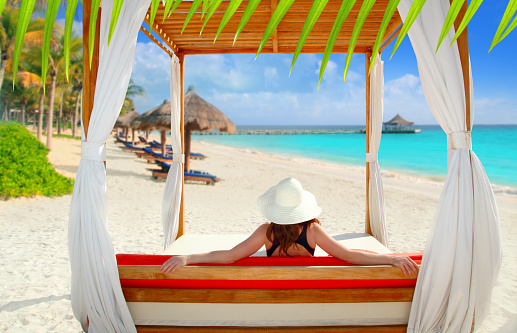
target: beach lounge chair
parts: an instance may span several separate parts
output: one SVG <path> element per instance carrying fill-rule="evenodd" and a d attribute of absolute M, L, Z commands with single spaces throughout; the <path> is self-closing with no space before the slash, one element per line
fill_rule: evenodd
<path fill-rule="evenodd" d="M 154 141 L 148 143 L 153 147 L 156 148 L 160 148 L 161 150 L 162 146 L 159 142 L 158 142 L 154 140 Z M 167 145 L 164 147 L 168 150 L 172 150 L 172 145 Z"/>
<path fill-rule="evenodd" d="M 135 151 L 141 151 L 145 148 L 143 147 L 139 147 L 133 146 L 131 143 L 123 141 L 121 142 L 125 145 L 121 148 L 124 150 Z"/>
<path fill-rule="evenodd" d="M 368 332 L 374 331 L 391 332 L 405 332 L 407 325 L 416 279 L 405 277 L 399 268 L 388 266 L 355 266 L 330 256 L 281 258 L 277 257 L 248 257 L 231 264 L 201 264 L 182 267 L 172 274 L 165 275 L 160 272 L 160 266 L 171 255 L 150 255 L 118 254 L 117 259 L 119 274 L 123 292 L 133 319 L 139 332 L 194 330 L 228 332 L 249 330 L 250 326 L 262 332 L 286 332 L 290 331 L 317 332 L 339 331 Z M 409 254 L 420 265 L 423 253 Z"/>
<path fill-rule="evenodd" d="M 192 152 L 190 154 L 190 158 L 193 159 L 197 159 L 202 160 L 206 158 L 206 156 L 200 153 L 196 153 Z"/>
<path fill-rule="evenodd" d="M 189 170 L 189 172 L 184 172 L 184 181 L 200 182 L 204 183 L 208 185 L 216 185 L 214 184 L 220 180 L 216 176 L 205 172 L 194 170 Z M 160 182 L 162 179 L 166 179 L 168 172 L 170 168 L 170 164 L 159 160 L 155 160 L 156 164 L 162 168 L 160 169 L 151 169 L 153 178 Z"/>
<path fill-rule="evenodd" d="M 152 151 L 151 149 L 151 155 L 149 156 L 144 156 L 147 158 L 147 162 L 150 163 L 154 163 L 152 162 L 158 161 L 170 163 L 172 162 L 172 156 L 164 155 L 158 152 Z"/>
<path fill-rule="evenodd" d="M 148 144 L 149 142 L 144 138 L 146 137 L 141 136 L 137 137 L 139 138 L 140 142 Z"/>

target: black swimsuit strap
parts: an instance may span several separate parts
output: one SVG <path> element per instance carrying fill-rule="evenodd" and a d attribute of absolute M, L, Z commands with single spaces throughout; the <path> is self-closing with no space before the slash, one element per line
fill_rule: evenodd
<path fill-rule="evenodd" d="M 310 247 L 308 243 L 307 236 L 307 232 L 308 224 L 305 224 L 297 239 L 295 243 L 302 246 L 312 255 L 314 255 L 315 249 Z M 272 256 L 276 249 L 280 246 L 280 242 L 278 241 L 276 237 L 273 232 L 273 242 L 272 247 L 266 250 L 267 254 L 268 257 Z"/>

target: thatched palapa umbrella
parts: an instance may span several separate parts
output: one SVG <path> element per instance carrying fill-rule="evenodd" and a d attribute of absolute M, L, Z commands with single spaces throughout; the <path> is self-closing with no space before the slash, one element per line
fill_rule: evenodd
<path fill-rule="evenodd" d="M 190 169 L 191 135 L 191 131 L 206 131 L 214 129 L 218 129 L 223 132 L 234 133 L 236 128 L 234 123 L 225 115 L 220 110 L 197 95 L 193 86 L 190 86 L 184 97 L 184 115 L 185 137 L 185 157 L 186 155 L 184 170 L 187 171 Z M 154 128 L 161 131 L 162 152 L 164 155 L 165 147 L 165 133 L 171 130 L 171 103 L 166 99 L 163 104 L 141 115 L 137 121 L 137 127 L 141 129 L 150 128 Z"/>
<path fill-rule="evenodd" d="M 161 105 L 146 112 L 139 117 L 135 122 L 138 128 L 148 130 L 152 128 L 161 131 L 161 138 L 162 154 L 165 155 L 166 143 L 166 132 L 170 132 L 171 128 L 171 104 L 168 100 L 164 100 L 164 101 Z"/>
<path fill-rule="evenodd" d="M 200 97 L 195 91 L 194 86 L 189 86 L 188 90 L 184 97 L 184 113 L 185 135 L 185 154 L 186 158 L 185 169 L 187 172 L 190 168 L 191 136 L 191 131 L 206 131 L 214 129 L 217 129 L 222 132 L 227 132 L 231 134 L 235 133 L 236 128 L 234 123 L 222 112 L 214 106 Z"/>
<path fill-rule="evenodd" d="M 140 118 L 140 114 L 133 109 L 132 111 L 126 114 L 119 116 L 115 124 L 115 127 L 124 128 L 125 130 L 126 140 L 127 142 L 128 130 L 130 127 L 132 130 L 132 143 L 134 146 L 135 142 L 135 121 L 139 116 Z"/>

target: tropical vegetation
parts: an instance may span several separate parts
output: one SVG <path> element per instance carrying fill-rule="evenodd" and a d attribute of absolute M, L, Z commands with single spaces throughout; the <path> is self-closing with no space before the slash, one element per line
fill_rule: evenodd
<path fill-rule="evenodd" d="M 49 196 L 58 196 L 69 194 L 73 191 L 74 180 L 58 174 L 48 160 L 47 157 L 49 150 L 26 129 L 18 123 L 12 122 L 0 122 L 0 198 L 25 197 L 30 197 L 38 195 Z"/>
<path fill-rule="evenodd" d="M 1 54 L 0 77 L 0 118 L 5 120 L 12 119 L 19 121 L 22 125 L 32 124 L 39 140 L 45 139 L 47 148 L 51 149 L 53 134 L 56 129 L 59 136 L 65 127 L 71 129 L 73 138 L 78 134 L 77 128 L 79 121 L 79 111 L 83 80 L 82 35 L 66 40 L 64 26 L 54 23 L 50 34 L 45 30 L 48 23 L 46 19 L 36 17 L 29 20 L 18 59 L 14 59 L 17 28 L 23 9 L 9 4 L 3 9 L 0 19 L 0 40 Z M 131 81 L 126 97 L 122 111 L 125 112 L 134 108 L 133 98 L 137 96 L 144 96 L 144 89 Z M 39 1 L 36 9 L 41 10 L 45 1 Z M 44 47 L 47 43 L 48 47 L 45 57 Z M 68 48 L 65 55 L 65 44 Z M 2 6 L 2 1 L 0 0 L 0 11 Z"/>
<path fill-rule="evenodd" d="M 13 1 L 20 4 L 20 19 L 17 23 L 16 35 L 14 49 L 14 63 L 13 80 L 16 76 L 16 71 L 18 60 L 21 54 L 23 40 L 30 23 L 30 17 L 35 8 L 36 0 Z M 508 4 L 491 44 L 490 50 L 507 36 L 517 25 L 517 0 L 508 0 Z M 330 55 L 339 31 L 352 8 L 357 0 L 343 0 L 327 43 L 320 71 L 322 76 L 325 66 L 325 61 Z M 319 16 L 323 11 L 328 0 L 315 0 L 309 11 L 299 39 L 298 45 L 293 57 L 292 67 L 308 36 Z M 376 0 L 363 0 L 351 37 L 345 65 L 345 78 L 352 56 L 355 45 L 363 24 Z M 257 52 L 257 56 L 267 41 L 295 0 L 279 0 L 278 4 L 270 19 Z M 47 5 L 42 51 L 45 55 L 49 53 L 51 42 L 52 30 L 61 0 L 48 0 Z M 70 57 L 73 19 L 78 5 L 78 0 L 67 1 L 64 40 L 64 55 L 67 74 Z M 201 7 L 205 25 L 224 0 L 194 0 L 184 23 L 185 28 L 195 12 Z M 393 48 L 394 53 L 425 4 L 426 0 L 414 0 Z M 389 0 L 372 54 L 371 64 L 373 64 L 389 22 L 401 0 Z M 439 48 L 444 37 L 448 33 L 459 14 L 460 10 L 467 0 L 452 0 L 450 8 L 445 21 L 437 48 Z M 89 58 L 92 59 L 95 32 L 101 0 L 91 0 L 91 10 L 89 26 Z M 165 13 L 164 18 L 170 15 L 178 7 L 182 0 L 151 0 L 150 26 L 152 26 L 161 1 L 165 3 Z M 467 26 L 481 4 L 484 0 L 471 0 L 467 10 L 455 34 L 454 41 Z M 216 39 L 242 2 L 242 0 L 230 0 L 216 35 Z M 259 4 L 261 0 L 250 0 L 242 17 L 234 39 L 236 39 Z M 114 0 L 108 40 L 110 41 L 120 13 L 124 0 Z M 44 62 L 42 68 L 43 78 L 47 70 L 47 66 Z M 0 14 L 6 1 L 0 1 Z"/>

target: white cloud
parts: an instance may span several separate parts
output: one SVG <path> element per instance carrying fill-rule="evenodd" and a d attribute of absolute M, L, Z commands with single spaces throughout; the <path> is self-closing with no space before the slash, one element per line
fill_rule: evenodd
<path fill-rule="evenodd" d="M 419 78 L 411 74 L 406 74 L 398 78 L 385 83 L 384 110 L 384 119 L 385 121 L 390 119 L 398 113 L 409 121 L 413 121 L 418 124 L 435 124 L 437 123 L 432 114 L 425 98 Z"/>
<path fill-rule="evenodd" d="M 474 100 L 474 123 L 487 124 L 517 124 L 517 101 L 501 98 L 482 97 Z"/>
<path fill-rule="evenodd" d="M 277 71 L 277 69 L 273 67 L 266 67 L 264 71 L 264 75 L 267 81 L 268 80 L 274 80 L 276 81 L 279 77 Z"/>

